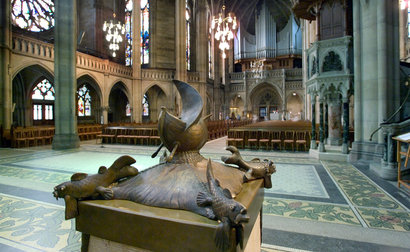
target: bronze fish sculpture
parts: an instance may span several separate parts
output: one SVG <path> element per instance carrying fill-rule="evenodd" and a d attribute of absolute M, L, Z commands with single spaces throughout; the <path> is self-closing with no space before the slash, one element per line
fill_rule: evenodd
<path fill-rule="evenodd" d="M 260 159 L 256 158 L 248 162 L 243 159 L 240 154 L 238 150 L 235 146 L 229 146 L 225 149 L 233 154 L 229 157 L 222 156 L 221 159 L 225 164 L 233 164 L 237 165 L 241 169 L 246 171 L 244 175 L 244 182 L 261 178 L 265 179 L 264 180 L 264 188 L 272 188 L 271 175 L 276 172 L 276 168 L 272 161 L 266 159 L 262 161 Z"/>
<path fill-rule="evenodd" d="M 96 197 L 100 195 L 105 199 L 111 199 L 113 196 L 113 192 L 108 186 L 117 181 L 123 178 L 138 175 L 138 170 L 130 165 L 136 162 L 135 159 L 126 155 L 117 159 L 108 169 L 104 166 L 99 167 L 98 174 L 90 175 L 90 176 L 85 173 L 76 173 L 72 175 L 71 180 L 60 184 L 55 187 L 53 194 L 56 199 L 60 198 L 64 198 L 66 206 L 65 217 L 67 219 L 75 218 L 78 214 L 77 205 L 77 200 L 90 197 Z"/>
<path fill-rule="evenodd" d="M 198 192 L 197 201 L 198 206 L 206 207 L 210 207 L 214 216 L 210 215 L 210 219 L 216 219 L 220 222 L 217 228 L 214 239 L 217 247 L 222 250 L 226 250 L 230 247 L 229 236 L 231 228 L 236 228 L 236 240 L 240 245 L 242 249 L 243 245 L 243 227 L 242 223 L 246 223 L 250 220 L 247 214 L 247 209 L 240 203 L 233 199 L 229 190 L 221 188 L 218 181 L 214 177 L 214 176 L 210 159 L 208 160 L 206 176 L 207 174 L 208 189 L 210 193 L 202 192 Z"/>

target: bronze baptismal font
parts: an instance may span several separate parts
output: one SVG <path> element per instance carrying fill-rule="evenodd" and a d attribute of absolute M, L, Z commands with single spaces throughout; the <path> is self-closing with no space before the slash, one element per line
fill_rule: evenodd
<path fill-rule="evenodd" d="M 227 150 L 231 152 L 231 156 L 221 158 L 224 164 L 207 159 L 200 154 L 200 150 L 208 140 L 207 120 L 211 115 L 202 116 L 203 102 L 197 90 L 185 82 L 173 80 L 182 99 L 182 114 L 177 117 L 168 112 L 166 108 L 162 107 L 158 122 L 159 135 L 162 143 L 152 157 L 156 157 L 162 147 L 166 147 L 170 155 L 165 151 L 158 164 L 140 172 L 132 164 L 136 162 L 132 157 L 126 155 L 118 158 L 109 168 L 101 165 L 97 174 L 89 175 L 82 173 L 77 173 L 72 176 L 71 180 L 55 186 L 53 194 L 56 198 L 64 198 L 66 206 L 65 218 L 70 219 L 78 216 L 78 201 L 99 199 L 110 200 L 118 199 L 131 201 L 149 206 L 174 209 L 187 210 L 214 220 L 218 220 L 219 224 L 214 235 L 214 241 L 217 248 L 224 251 L 230 248 L 229 237 L 232 228 L 236 229 L 236 241 L 242 248 L 243 238 L 243 223 L 248 222 L 249 218 L 246 207 L 234 199 L 241 191 L 244 183 L 258 179 L 263 179 L 264 188 L 271 188 L 271 174 L 275 172 L 275 167 L 272 161 L 255 159 L 251 161 L 244 161 L 235 146 L 228 146 Z"/>

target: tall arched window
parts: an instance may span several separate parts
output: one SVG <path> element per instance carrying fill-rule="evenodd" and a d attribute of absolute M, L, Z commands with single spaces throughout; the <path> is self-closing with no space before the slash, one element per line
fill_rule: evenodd
<path fill-rule="evenodd" d="M 131 66 L 132 64 L 132 16 L 133 0 L 126 0 L 125 13 L 125 36 L 126 40 L 125 57 L 125 62 L 126 66 Z"/>
<path fill-rule="evenodd" d="M 85 84 L 80 87 L 77 92 L 78 96 L 78 116 L 82 117 L 87 116 L 91 116 L 91 99 L 90 92 L 86 85 Z"/>
<path fill-rule="evenodd" d="M 28 30 L 34 32 L 39 32 L 43 31 L 48 30 L 54 26 L 54 4 L 52 0 L 11 0 L 12 8 L 12 20 L 13 24 L 23 29 Z"/>
<path fill-rule="evenodd" d="M 149 0 L 141 0 L 140 5 L 141 3 L 141 64 L 148 64 L 149 62 Z"/>
<path fill-rule="evenodd" d="M 143 112 L 142 110 L 142 115 L 146 117 L 149 116 L 150 112 L 149 114 L 149 103 L 148 98 L 146 94 L 145 93 L 142 101 Z"/>
<path fill-rule="evenodd" d="M 35 125 L 43 124 L 47 124 L 54 120 L 54 107 L 55 93 L 54 88 L 50 82 L 46 79 L 42 79 L 33 89 L 31 94 L 33 114 L 33 120 Z"/>
<path fill-rule="evenodd" d="M 187 70 L 191 70 L 191 29 L 191 11 L 188 2 L 188 0 L 186 0 L 186 11 L 185 15 L 186 19 L 186 64 Z"/>
<path fill-rule="evenodd" d="M 209 79 L 213 79 L 213 75 L 212 60 L 212 42 L 211 40 L 212 38 L 210 34 L 208 36 L 208 77 Z"/>
<path fill-rule="evenodd" d="M 129 103 L 127 101 L 126 108 L 126 116 L 129 117 L 131 116 L 131 107 Z"/>

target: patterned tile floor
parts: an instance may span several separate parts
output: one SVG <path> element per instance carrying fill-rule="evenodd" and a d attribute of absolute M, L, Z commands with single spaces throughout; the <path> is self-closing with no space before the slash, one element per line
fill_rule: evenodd
<path fill-rule="evenodd" d="M 243 157 L 249 160 L 256 157 L 272 159 L 277 166 L 277 173 L 272 176 L 273 188 L 265 190 L 265 200 L 263 204 L 263 251 L 349 251 L 349 247 L 359 249 L 361 245 L 365 250 L 375 248 L 410 249 L 410 208 L 409 193 L 396 188 L 387 182 L 375 183 L 366 174 L 366 170 L 361 170 L 349 163 L 328 161 L 324 162 L 309 158 L 307 153 L 255 151 L 241 151 Z M 144 147 L 113 145 L 101 145 L 85 141 L 78 150 L 57 151 L 51 150 L 50 146 L 22 149 L 0 149 L 0 251 L 79 251 L 81 236 L 75 229 L 74 220 L 64 221 L 64 201 L 55 201 L 51 193 L 56 184 L 69 180 L 71 174 L 77 172 L 96 173 L 100 165 L 109 165 L 118 157 L 124 154 L 132 155 L 137 161 L 135 166 L 141 170 L 158 163 L 158 158 L 153 160 L 149 157 L 157 147 Z M 230 155 L 225 149 L 225 138 L 210 142 L 200 151 L 203 155 L 217 161 L 224 155 Z M 367 234 L 362 237 L 355 237 L 354 233 L 333 237 L 329 235 L 345 229 Z M 397 238 L 385 244 L 377 240 L 377 236 L 391 235 Z M 318 239 L 324 247 L 312 246 L 308 241 Z M 330 234 L 313 233 L 319 227 Z M 339 245 L 329 250 L 324 248 L 333 243 Z M 404 196 L 400 198 L 392 197 L 398 192 Z M 294 237 L 302 236 L 297 242 Z M 279 227 L 283 221 L 285 227 Z"/>

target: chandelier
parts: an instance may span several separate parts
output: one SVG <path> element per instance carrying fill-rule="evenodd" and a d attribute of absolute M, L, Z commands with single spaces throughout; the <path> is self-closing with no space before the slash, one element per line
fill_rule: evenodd
<path fill-rule="evenodd" d="M 237 25 L 236 16 L 230 13 L 229 12 L 227 18 L 225 14 L 225 10 L 226 8 L 224 3 L 222 7 L 222 12 L 220 13 L 218 18 L 213 17 L 211 23 L 210 33 L 214 30 L 216 29 L 215 35 L 215 39 L 219 41 L 220 41 L 219 46 L 219 48 L 222 52 L 222 56 L 225 60 L 226 56 L 225 50 L 230 50 L 229 41 L 233 39 L 234 35 L 233 34 L 237 27 Z"/>
<path fill-rule="evenodd" d="M 408 0 L 400 0 L 400 6 L 401 10 L 403 10 L 409 7 Z"/>
<path fill-rule="evenodd" d="M 106 32 L 106 37 L 105 35 L 106 40 L 110 43 L 109 48 L 112 52 L 112 56 L 116 58 L 116 51 L 119 50 L 119 45 L 123 40 L 122 35 L 126 34 L 125 33 L 125 25 L 123 24 L 119 21 L 115 23 L 115 19 L 116 15 L 114 10 L 113 16 L 114 20 L 110 20 L 109 22 L 105 21 L 104 22 L 103 27 L 103 31 Z"/>

